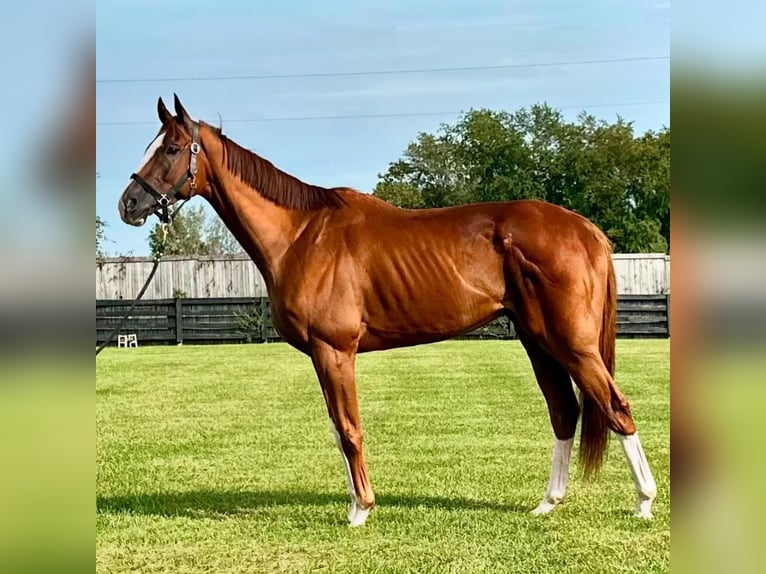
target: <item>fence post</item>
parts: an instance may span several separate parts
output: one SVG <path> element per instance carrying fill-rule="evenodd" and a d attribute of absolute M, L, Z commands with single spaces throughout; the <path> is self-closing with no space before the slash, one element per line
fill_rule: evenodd
<path fill-rule="evenodd" d="M 668 291 L 665 295 L 666 310 L 667 328 L 667 337 L 670 338 L 670 322 L 671 324 L 670 317 L 670 292 Z"/>
<path fill-rule="evenodd" d="M 176 344 L 180 346 L 183 342 L 183 326 L 182 303 L 182 298 L 175 298 L 175 330 Z"/>

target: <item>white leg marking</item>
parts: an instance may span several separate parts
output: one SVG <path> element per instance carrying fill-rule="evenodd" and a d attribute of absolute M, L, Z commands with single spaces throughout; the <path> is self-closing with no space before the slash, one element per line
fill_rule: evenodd
<path fill-rule="evenodd" d="M 162 146 L 165 134 L 163 130 L 148 147 L 142 160 L 140 164 L 135 173 L 139 173 L 143 168 L 151 159 L 159 148 Z"/>
<path fill-rule="evenodd" d="M 337 445 L 342 455 L 344 461 L 349 491 L 351 502 L 348 514 L 348 522 L 351 527 L 356 527 L 364 524 L 369 514 L 371 509 L 365 509 L 359 503 L 354 484 L 349 462 L 343 450 L 340 435 L 335 426 L 332 420 L 330 422 L 332 431 Z"/>
<path fill-rule="evenodd" d="M 550 479 L 544 499 L 541 502 L 535 509 L 530 512 L 535 515 L 541 515 L 549 512 L 564 498 L 567 487 L 570 462 L 574 439 L 561 440 L 555 437 Z"/>
<path fill-rule="evenodd" d="M 635 516 L 642 518 L 649 519 L 653 517 L 651 510 L 652 504 L 657 492 L 657 488 L 640 441 L 637 432 L 630 436 L 618 435 L 632 472 L 637 492 L 638 504 Z"/>

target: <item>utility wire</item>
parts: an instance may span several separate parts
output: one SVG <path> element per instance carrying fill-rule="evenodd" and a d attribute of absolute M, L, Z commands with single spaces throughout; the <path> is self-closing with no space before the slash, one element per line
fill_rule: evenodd
<path fill-rule="evenodd" d="M 139 83 L 186 82 L 221 81 L 262 80 L 306 78 L 319 78 L 388 75 L 482 71 L 520 69 L 545 67 L 588 65 L 669 60 L 671 56 L 641 56 L 621 58 L 517 64 L 453 67 L 410 69 L 376 70 L 341 72 L 239 75 L 138 78 L 108 78 L 96 79 L 96 84 Z"/>
<path fill-rule="evenodd" d="M 458 111 L 413 112 L 369 114 L 332 115 L 322 116 L 293 116 L 225 119 L 225 123 L 251 123 L 274 122 L 307 121 L 343 120 L 356 119 L 370 119 L 437 116 L 457 115 L 465 112 Z M 656 101 L 646 101 L 611 103 L 606 103 L 586 105 L 551 106 L 558 110 L 571 109 L 586 109 L 610 107 L 620 107 L 669 104 L 669 100 L 658 100 Z M 96 126 L 118 126 L 151 125 L 157 124 L 157 120 L 150 121 L 97 121 Z"/>

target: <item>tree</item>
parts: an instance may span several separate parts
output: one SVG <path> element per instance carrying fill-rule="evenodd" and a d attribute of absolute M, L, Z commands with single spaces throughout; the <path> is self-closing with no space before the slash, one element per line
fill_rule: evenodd
<path fill-rule="evenodd" d="M 105 257 L 104 244 L 107 240 L 105 233 L 105 229 L 108 224 L 96 214 L 96 255 L 97 261 Z M 100 179 L 100 173 L 96 171 L 96 179 Z"/>
<path fill-rule="evenodd" d="M 234 254 L 242 252 L 241 246 L 219 217 L 214 216 L 207 226 L 206 231 L 207 242 L 209 254 L 214 255 Z"/>
<path fill-rule="evenodd" d="M 573 122 L 566 122 L 561 113 L 543 104 L 515 112 L 470 110 L 453 125 L 442 124 L 437 134 L 421 133 L 406 149 L 401 159 L 391 163 L 373 193 L 398 206 L 412 208 L 437 207 L 476 202 L 539 198 L 567 207 L 589 218 L 606 232 L 618 252 L 666 251 L 669 244 L 669 191 L 670 133 L 668 128 L 635 138 L 632 125 L 621 118 L 611 124 L 583 113 Z"/>
<path fill-rule="evenodd" d="M 96 254 L 97 260 L 102 259 L 105 255 L 104 248 L 104 244 L 106 241 L 105 228 L 107 225 L 105 221 L 96 214 Z"/>
<path fill-rule="evenodd" d="M 641 186 L 636 186 L 629 191 L 634 202 L 634 210 L 639 218 L 646 219 L 656 218 L 659 223 L 659 232 L 669 246 L 670 238 L 670 131 L 667 127 L 657 132 L 648 132 L 642 136 L 638 154 L 635 159 L 635 165 L 643 179 Z"/>
<path fill-rule="evenodd" d="M 220 219 L 215 215 L 209 223 L 203 205 L 195 207 L 188 207 L 173 218 L 172 224 L 168 227 L 164 250 L 164 255 L 210 255 L 231 254 L 241 251 L 239 245 Z M 151 229 L 148 240 L 152 255 L 157 256 L 162 248 L 162 226 L 158 223 Z"/>
<path fill-rule="evenodd" d="M 163 235 L 161 223 L 155 224 L 149 235 L 149 244 L 152 255 L 157 256 L 162 251 L 164 255 L 205 255 L 209 252 L 204 239 L 204 231 L 205 215 L 203 206 L 189 207 L 175 217 L 167 230 L 167 237 L 164 243 L 164 250 L 162 239 Z"/>

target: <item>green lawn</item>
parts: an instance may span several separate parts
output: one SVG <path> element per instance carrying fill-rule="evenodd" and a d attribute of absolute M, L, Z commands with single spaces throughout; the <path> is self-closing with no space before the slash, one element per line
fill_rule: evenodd
<path fill-rule="evenodd" d="M 575 463 L 566 500 L 548 516 L 534 517 L 528 513 L 541 499 L 548 481 L 552 439 L 546 408 L 523 350 L 517 341 L 457 341 L 359 356 L 358 381 L 368 466 L 378 505 L 363 528 L 346 527 L 347 486 L 341 458 L 334 444 L 322 397 L 309 360 L 284 344 L 224 346 L 149 347 L 126 350 L 107 349 L 97 358 L 97 468 L 96 565 L 99 572 L 668 572 L 670 551 L 669 444 L 669 341 L 617 341 L 618 384 L 627 395 L 659 487 L 653 522 L 632 518 L 636 493 L 618 442 L 612 439 L 606 465 L 598 477 L 584 482 Z"/>

